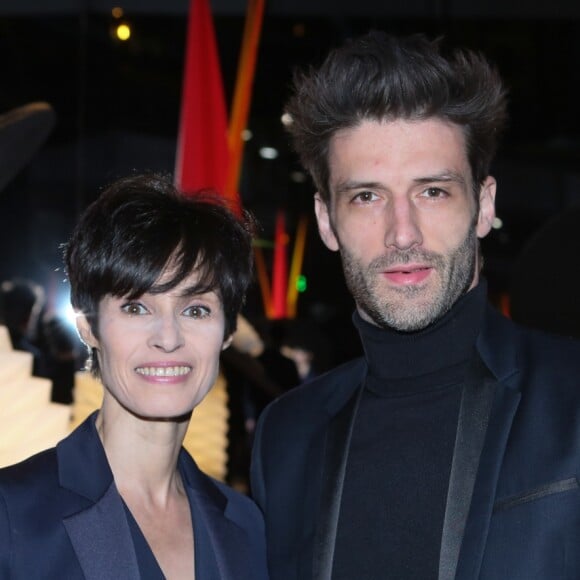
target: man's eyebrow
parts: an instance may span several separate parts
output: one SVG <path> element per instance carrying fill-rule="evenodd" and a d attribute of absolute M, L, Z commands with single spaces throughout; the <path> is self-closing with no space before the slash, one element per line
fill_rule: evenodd
<path fill-rule="evenodd" d="M 425 184 L 437 182 L 454 182 L 464 186 L 466 185 L 466 181 L 464 176 L 459 173 L 452 171 L 444 171 L 437 174 L 421 177 L 414 179 L 414 182 L 418 184 Z"/>
<path fill-rule="evenodd" d="M 441 172 L 431 175 L 415 178 L 414 183 L 421 185 L 432 183 L 439 183 L 452 182 L 467 186 L 465 177 L 461 174 L 457 172 L 449 170 L 445 170 Z M 387 189 L 384 184 L 380 182 L 370 181 L 345 180 L 338 183 L 333 191 L 338 195 L 348 193 L 354 190 L 362 190 L 367 189 L 377 191 Z"/>
<path fill-rule="evenodd" d="M 346 181 L 339 182 L 334 189 L 336 194 L 342 194 L 347 193 L 354 190 L 361 190 L 365 189 L 378 190 L 385 189 L 384 185 L 379 182 L 367 182 L 351 180 L 344 180 Z"/>

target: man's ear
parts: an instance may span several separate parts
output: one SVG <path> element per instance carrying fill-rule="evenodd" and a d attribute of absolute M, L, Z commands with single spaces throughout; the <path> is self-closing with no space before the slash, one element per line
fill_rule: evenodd
<path fill-rule="evenodd" d="M 332 251 L 339 251 L 339 246 L 338 241 L 331 223 L 328 204 L 323 201 L 318 192 L 317 192 L 314 197 L 315 208 L 314 206 L 320 236 L 324 244 Z"/>
<path fill-rule="evenodd" d="M 88 347 L 93 348 L 98 348 L 99 343 L 97 339 L 94 335 L 90 324 L 87 319 L 85 315 L 81 313 L 77 313 L 76 322 L 77 328 L 80 336 L 82 340 Z"/>
<path fill-rule="evenodd" d="M 492 227 L 495 216 L 495 206 L 496 182 L 494 178 L 490 176 L 488 176 L 481 187 L 479 197 L 479 209 L 476 230 L 478 238 L 483 238 L 488 234 Z"/>

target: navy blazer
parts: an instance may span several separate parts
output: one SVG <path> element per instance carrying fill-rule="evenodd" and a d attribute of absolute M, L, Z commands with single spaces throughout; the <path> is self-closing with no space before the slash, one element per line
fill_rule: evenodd
<path fill-rule="evenodd" d="M 53 449 L 41 453 L 19 464 L 0 470 L 0 578 L 29 580 L 33 578 L 54 579 L 58 578 L 95 580 L 119 578 L 125 580 L 140 579 L 139 564 L 124 505 L 115 485 L 111 471 L 95 427 L 95 413 Z M 251 500 L 203 474 L 186 451 L 182 449 L 179 458 L 179 468 L 185 483 L 192 512 L 194 530 L 196 579 L 201 580 L 267 580 L 263 519 Z"/>
<path fill-rule="evenodd" d="M 580 579 L 580 343 L 521 328 L 488 307 L 483 328 L 477 343 L 478 359 L 462 396 L 441 544 L 439 580 L 567 580 Z M 265 410 L 257 427 L 252 468 L 252 491 L 265 516 L 270 576 L 273 580 L 330 580 L 335 540 L 350 436 L 358 398 L 368 369 L 362 357 L 284 395 Z"/>

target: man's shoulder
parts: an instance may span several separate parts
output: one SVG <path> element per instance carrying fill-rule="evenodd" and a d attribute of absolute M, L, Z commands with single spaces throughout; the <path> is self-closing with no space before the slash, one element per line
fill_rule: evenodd
<path fill-rule="evenodd" d="M 528 349 L 542 349 L 546 355 L 576 356 L 580 349 L 580 339 L 551 333 L 523 325 L 505 316 L 490 305 L 486 312 L 483 334 L 484 341 L 489 348 L 495 350 L 504 349 L 510 344 L 520 353 Z"/>
<path fill-rule="evenodd" d="M 539 360 L 547 360 L 548 358 L 555 357 L 564 359 L 568 358 L 580 366 L 580 340 L 574 337 L 556 334 L 523 325 L 511 320 L 496 312 L 494 316 L 495 320 L 494 323 L 496 327 L 503 339 L 508 338 L 516 341 L 520 347 L 520 353 L 525 353 L 529 350 L 535 351 L 540 349 L 541 353 Z"/>
<path fill-rule="evenodd" d="M 496 312 L 488 314 L 484 336 L 480 343 L 480 353 L 493 374 L 505 385 L 512 386 L 526 395 L 546 399 L 562 399 L 562 395 L 573 396 L 580 401 L 580 341 L 574 338 L 548 333 L 544 331 L 521 325 Z"/>
<path fill-rule="evenodd" d="M 361 383 L 365 375 L 367 367 L 364 358 L 360 357 L 343 364 L 304 384 L 294 388 L 278 398 L 267 407 L 264 413 L 277 419 L 287 415 L 295 417 L 295 412 L 306 413 L 310 412 L 317 413 L 323 408 L 341 407 Z"/>

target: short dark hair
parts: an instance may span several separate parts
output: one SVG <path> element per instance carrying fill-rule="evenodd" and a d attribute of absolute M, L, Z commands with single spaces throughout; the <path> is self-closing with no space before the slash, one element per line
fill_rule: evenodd
<path fill-rule="evenodd" d="M 364 36 L 350 40 L 343 46 L 331 51 L 321 66 L 294 74 L 294 93 L 285 107 L 292 120 L 288 127 L 301 162 L 310 173 L 323 200 L 328 203 L 330 199 L 328 156 L 330 138 L 339 130 L 357 126 L 364 120 L 390 120 L 399 119 L 418 120 L 436 117 L 459 125 L 465 133 L 468 157 L 475 189 L 486 179 L 502 131 L 507 120 L 505 88 L 495 68 L 482 56 L 471 51 L 456 50 L 447 58 L 440 53 L 440 40 L 431 41 L 421 34 L 398 38 L 375 30 Z"/>
<path fill-rule="evenodd" d="M 188 289 L 192 294 L 215 291 L 221 299 L 225 317 L 225 336 L 229 336 L 236 328 L 236 320 L 252 277 L 252 221 L 248 213 L 238 217 L 228 208 L 225 199 L 211 192 L 201 192 L 190 197 L 183 196 L 172 184 L 166 175 L 148 174 L 123 178 L 110 185 L 82 214 L 65 248 L 65 264 L 71 287 L 71 301 L 74 308 L 86 316 L 94 334 L 98 337 L 98 305 L 105 296 L 136 298 L 147 292 L 162 293 L 176 287 L 194 271 L 200 275 L 194 287 Z M 159 279 L 169 265 L 172 278 L 159 285 Z M 98 361 L 93 356 L 93 372 L 98 376 Z"/>

